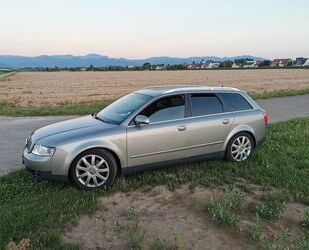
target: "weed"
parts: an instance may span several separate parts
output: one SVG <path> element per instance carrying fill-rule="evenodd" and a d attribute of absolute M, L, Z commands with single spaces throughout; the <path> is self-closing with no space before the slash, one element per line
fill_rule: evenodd
<path fill-rule="evenodd" d="M 303 211 L 301 218 L 301 225 L 304 227 L 309 229 L 309 208 L 305 208 Z"/>
<path fill-rule="evenodd" d="M 260 238 L 263 231 L 262 224 L 261 220 L 258 214 L 256 214 L 256 216 L 254 224 L 252 226 L 250 234 L 250 238 L 255 241 L 258 241 Z"/>
<path fill-rule="evenodd" d="M 265 248 L 270 250 L 274 250 L 289 249 L 289 239 L 290 233 L 288 229 L 285 229 L 274 236 L 273 240 L 269 241 L 266 242 Z"/>
<path fill-rule="evenodd" d="M 281 197 L 277 196 L 273 196 L 271 197 L 270 197 L 264 202 L 257 205 L 256 210 L 258 215 L 264 218 L 273 219 L 278 219 L 280 216 L 284 211 L 286 207 L 286 203 Z"/>
<path fill-rule="evenodd" d="M 236 216 L 233 212 L 234 209 L 238 208 L 242 208 L 243 204 L 243 194 L 237 191 L 235 191 L 227 190 L 221 197 L 204 206 L 204 210 L 206 210 L 212 217 L 212 218 L 216 223 L 221 224 L 231 225 L 236 224 L 237 220 L 238 220 Z"/>
<path fill-rule="evenodd" d="M 141 230 L 139 226 L 139 221 L 138 214 L 134 207 L 130 207 L 128 211 L 128 217 L 130 222 L 129 222 L 128 226 L 128 230 L 130 237 L 130 245 L 131 249 L 136 250 L 141 250 L 143 245 L 143 240 L 145 233 L 142 231 Z"/>
<path fill-rule="evenodd" d="M 117 219 L 114 223 L 114 228 L 115 232 L 119 233 L 125 228 Z"/>

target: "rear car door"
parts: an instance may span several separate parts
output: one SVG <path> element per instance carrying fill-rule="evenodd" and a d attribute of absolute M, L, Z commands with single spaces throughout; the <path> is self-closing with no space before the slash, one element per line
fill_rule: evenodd
<path fill-rule="evenodd" d="M 146 116 L 150 119 L 150 124 L 142 125 L 138 127 L 131 122 L 127 129 L 127 148 L 128 166 L 134 166 L 145 165 L 174 160 L 181 158 L 183 149 L 187 144 L 188 137 L 187 136 L 187 131 L 185 126 L 185 117 L 187 116 L 186 99 L 185 95 L 172 95 L 167 97 L 163 97 L 155 101 L 138 114 Z"/>
<path fill-rule="evenodd" d="M 224 152 L 223 144 L 225 139 L 228 135 L 231 129 L 233 121 L 233 114 L 225 112 L 226 108 L 220 98 L 214 93 L 192 93 L 190 96 L 191 107 L 191 111 L 192 115 L 190 119 L 187 119 L 186 123 L 188 131 L 188 138 L 189 136 L 187 156 L 196 156 L 215 153 Z"/>

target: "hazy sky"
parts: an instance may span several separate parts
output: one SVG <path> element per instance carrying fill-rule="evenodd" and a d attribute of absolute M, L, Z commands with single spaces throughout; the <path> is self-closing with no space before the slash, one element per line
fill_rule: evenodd
<path fill-rule="evenodd" d="M 228 56 L 248 54 L 271 58 L 278 57 L 284 57 L 309 56 L 309 0 L 158 0 L 26 0 L 0 0 L 0 54 L 38 55 L 43 54 L 67 54 L 82 55 L 92 53 L 97 53 L 115 57 L 142 58 L 152 56 L 204 56 L 208 55 L 221 56 Z"/>

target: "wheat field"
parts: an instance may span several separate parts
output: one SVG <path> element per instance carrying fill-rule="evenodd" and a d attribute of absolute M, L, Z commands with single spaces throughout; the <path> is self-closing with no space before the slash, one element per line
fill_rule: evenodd
<path fill-rule="evenodd" d="M 262 93 L 277 90 L 300 89 L 309 88 L 309 70 L 303 69 L 261 69 L 257 70 L 224 70 L 190 71 L 131 71 L 109 72 L 68 72 L 64 71 L 56 72 L 22 72 L 11 75 L 0 81 L 0 101 L 14 103 L 24 106 L 30 106 L 53 105 L 69 103 L 83 103 L 97 101 L 109 101 L 132 91 L 149 86 L 158 85 L 193 85 L 216 86 L 229 86 L 239 88 L 251 93 Z"/>

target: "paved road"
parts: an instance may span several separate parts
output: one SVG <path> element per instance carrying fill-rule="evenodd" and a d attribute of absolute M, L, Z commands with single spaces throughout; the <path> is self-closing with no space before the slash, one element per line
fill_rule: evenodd
<path fill-rule="evenodd" d="M 73 117 L 26 117 L 20 118 L 0 117 L 0 175 L 12 170 L 18 169 L 22 167 L 21 162 L 20 155 L 22 147 L 25 142 L 25 138 L 34 130 L 45 125 L 56 122 L 72 118 Z M 261 100 L 257 101 L 263 108 L 267 110 L 270 116 L 270 122 L 282 121 L 298 117 L 309 116 L 309 95 L 301 95 L 303 96 L 284 97 Z"/>

